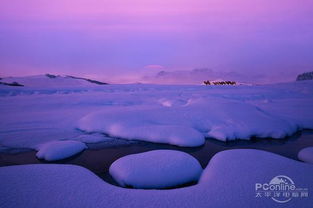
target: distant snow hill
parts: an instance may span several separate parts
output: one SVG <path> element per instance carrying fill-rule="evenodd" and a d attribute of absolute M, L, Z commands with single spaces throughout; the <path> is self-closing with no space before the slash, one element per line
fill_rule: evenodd
<path fill-rule="evenodd" d="M 109 83 L 106 83 L 102 82 L 85 78 L 78 77 L 72 76 L 64 76 L 58 75 L 47 74 L 43 75 L 28 76 L 22 77 L 10 77 L 0 78 L 0 85 L 14 86 L 18 86 L 20 87 L 24 86 L 29 87 L 63 87 L 84 86 L 105 85 Z"/>

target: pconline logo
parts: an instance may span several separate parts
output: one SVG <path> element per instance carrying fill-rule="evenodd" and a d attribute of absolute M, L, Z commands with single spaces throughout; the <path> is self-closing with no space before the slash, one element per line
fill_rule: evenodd
<path fill-rule="evenodd" d="M 296 187 L 295 183 L 294 182 L 290 177 L 284 175 L 280 175 L 275 177 L 268 183 L 255 183 L 256 198 L 260 198 L 264 197 L 266 198 L 270 198 L 276 202 L 281 203 L 285 203 L 289 202 L 292 198 L 301 198 L 308 197 L 308 189 L 306 188 L 302 188 Z"/>

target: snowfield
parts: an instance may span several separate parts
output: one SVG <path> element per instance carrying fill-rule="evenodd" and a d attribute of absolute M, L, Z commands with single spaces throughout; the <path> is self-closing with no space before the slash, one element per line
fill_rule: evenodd
<path fill-rule="evenodd" d="M 125 189 L 107 184 L 91 172 L 84 168 L 78 166 L 68 165 L 25 165 L 2 167 L 0 169 L 1 186 L 0 191 L 0 208 L 39 207 L 60 207 L 91 208 L 104 207 L 132 207 L 136 208 L 141 207 L 197 207 L 201 208 L 214 207 L 232 207 L 236 208 L 263 207 L 287 207 L 292 208 L 296 207 L 307 208 L 311 208 L 313 203 L 313 196 L 293 198 L 288 203 L 280 204 L 268 197 L 256 198 L 255 183 L 267 183 L 272 180 L 275 176 L 283 174 L 291 178 L 294 182 L 296 187 L 313 190 L 313 182 L 312 178 L 313 170 L 313 165 L 300 162 L 283 157 L 275 154 L 257 150 L 228 150 L 216 154 L 202 173 L 199 183 L 193 186 L 183 188 L 168 190 L 147 190 Z"/>
<path fill-rule="evenodd" d="M 201 164 L 189 154 L 183 152 L 170 150 L 155 150 L 142 153 L 129 155 L 123 157 L 115 161 L 110 167 L 109 171 L 112 176 L 118 183 L 120 185 L 124 187 L 130 187 L 148 189 L 153 189 L 173 187 L 193 182 L 197 182 L 202 172 Z"/>
<path fill-rule="evenodd" d="M 81 80 L 74 79 L 66 85 L 64 80 L 69 78 L 59 78 L 63 85 L 58 87 L 46 81 L 43 87 L 41 77 L 37 84 L 33 79 L 33 87 L 24 87 L 0 86 L 0 151 L 7 151 L 12 148 L 28 148 L 35 149 L 41 144 L 57 140 L 66 140 L 81 141 L 87 143 L 94 142 L 123 143 L 121 139 L 132 140 L 138 140 L 189 147 L 202 146 L 206 139 L 217 139 L 223 141 L 241 139 L 250 139 L 254 137 L 266 138 L 270 137 L 279 139 L 290 135 L 301 129 L 313 129 L 313 81 L 307 81 L 269 85 L 251 86 L 154 85 L 139 84 L 125 85 L 97 85 Z M 73 86 L 72 81 L 84 82 L 84 85 Z M 50 81 L 56 78 L 44 78 Z"/>

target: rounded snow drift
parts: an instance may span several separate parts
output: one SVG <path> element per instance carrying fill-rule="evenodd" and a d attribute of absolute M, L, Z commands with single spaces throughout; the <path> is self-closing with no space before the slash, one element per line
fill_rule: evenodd
<path fill-rule="evenodd" d="M 199 162 L 193 157 L 186 153 L 172 150 L 155 150 L 142 153 L 129 155 L 116 160 L 110 167 L 109 171 L 112 176 L 120 186 L 146 189 L 150 189 L 171 188 L 193 182 L 197 182 L 202 172 L 202 168 Z"/>
<path fill-rule="evenodd" d="M 308 147 L 306 148 L 305 148 L 299 151 L 298 155 L 298 159 L 305 162 L 309 163 L 313 163 L 313 147 Z"/>
<path fill-rule="evenodd" d="M 80 152 L 87 148 L 87 146 L 83 143 L 79 141 L 53 141 L 41 145 L 39 146 L 39 150 L 36 155 L 39 159 L 43 159 L 49 161 L 53 161 L 58 160 L 65 159 L 79 153 Z"/>

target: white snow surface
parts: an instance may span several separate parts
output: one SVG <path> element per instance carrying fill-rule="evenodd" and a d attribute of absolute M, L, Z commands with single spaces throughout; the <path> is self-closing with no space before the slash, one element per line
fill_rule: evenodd
<path fill-rule="evenodd" d="M 291 178 L 294 182 L 296 187 L 313 190 L 313 181 L 312 179 L 313 169 L 312 165 L 293 160 L 268 152 L 257 150 L 229 150 L 218 153 L 211 160 L 203 172 L 200 180 L 198 184 L 190 187 L 168 190 L 149 190 L 127 189 L 113 186 L 105 182 L 88 170 L 79 166 L 67 165 L 46 164 L 42 165 L 25 165 L 2 167 L 0 169 L 1 186 L 0 191 L 0 208 L 39 207 L 75 207 L 79 208 L 116 207 L 178 207 L 182 208 L 197 207 L 202 208 L 215 207 L 232 207 L 236 208 L 265 207 L 285 207 L 292 208 L 296 207 L 307 208 L 311 208 L 313 203 L 313 198 L 309 193 L 309 197 L 298 198 L 294 198 L 287 203 L 279 204 L 270 198 L 263 197 L 259 198 L 255 197 L 255 183 L 269 183 L 271 179 L 278 175 L 285 175 Z"/>
<path fill-rule="evenodd" d="M 307 147 L 299 151 L 298 155 L 298 159 L 305 162 L 312 163 L 313 163 L 313 147 Z"/>
<path fill-rule="evenodd" d="M 71 141 L 67 140 L 69 141 L 53 141 L 39 145 L 37 154 L 36 155 L 39 159 L 43 159 L 49 161 L 53 161 L 58 160 L 65 159 L 74 155 L 82 151 L 88 147 L 84 143 L 77 141 Z"/>
<path fill-rule="evenodd" d="M 107 137 L 134 140 L 140 140 L 184 146 L 198 146 L 203 144 L 206 138 L 214 138 L 222 141 L 240 139 L 249 139 L 254 136 L 259 137 L 265 137 L 282 138 L 304 128 L 313 129 L 313 81 L 298 82 L 268 85 L 252 86 L 154 85 L 139 84 L 127 85 L 82 86 L 78 85 L 69 87 L 22 87 L 0 86 L 0 151 L 10 148 L 30 148 L 35 149 L 39 144 L 56 140 L 76 140 L 86 142 L 108 141 Z M 88 136 L 101 132 L 97 138 Z"/>
<path fill-rule="evenodd" d="M 173 187 L 193 182 L 197 182 L 202 172 L 202 168 L 199 162 L 195 158 L 188 154 L 180 151 L 168 150 L 155 150 L 142 153 L 128 155 L 118 159 L 111 165 L 109 171 L 111 175 L 118 183 L 120 185 L 124 187 L 130 186 L 135 188 L 152 189 Z"/>

